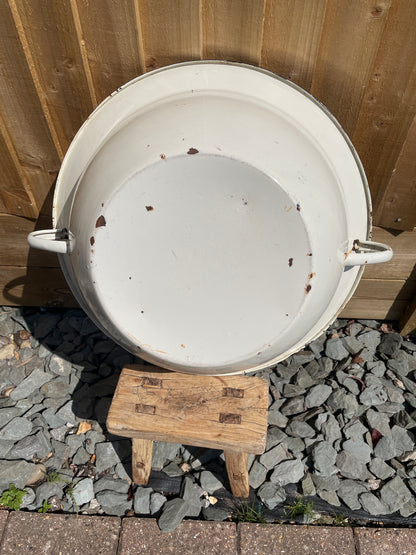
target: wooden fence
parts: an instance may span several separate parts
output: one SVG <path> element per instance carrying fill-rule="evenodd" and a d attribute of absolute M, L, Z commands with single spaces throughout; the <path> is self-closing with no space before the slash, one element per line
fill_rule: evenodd
<path fill-rule="evenodd" d="M 416 212 L 416 0 L 0 0 L 0 234 L 2 241 L 0 256 L 0 302 L 12 304 L 47 304 L 68 305 L 74 302 L 67 288 L 53 256 L 29 251 L 24 236 L 33 229 L 49 224 L 53 183 L 69 144 L 80 126 L 97 104 L 121 85 L 141 73 L 175 62 L 198 59 L 223 59 L 259 65 L 286 77 L 308 90 L 330 109 L 350 136 L 364 164 L 370 185 L 374 207 L 375 237 L 391 244 L 397 253 L 391 263 L 367 269 L 358 291 L 344 312 L 345 316 L 401 318 L 408 311 L 403 324 L 413 315 L 409 304 L 415 296 Z"/>

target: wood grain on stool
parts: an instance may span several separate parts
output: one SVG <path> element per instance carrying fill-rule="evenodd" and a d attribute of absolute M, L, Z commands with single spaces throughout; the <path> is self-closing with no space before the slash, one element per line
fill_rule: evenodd
<path fill-rule="evenodd" d="M 202 376 L 165 371 L 153 366 L 133 365 L 122 370 L 107 419 L 107 428 L 112 434 L 133 438 L 133 478 L 136 483 L 143 485 L 147 482 L 150 472 L 153 440 L 225 450 L 227 470 L 232 491 L 237 496 L 248 496 L 247 453 L 259 454 L 264 452 L 267 432 L 268 385 L 264 379 L 242 375 L 232 376 Z"/>

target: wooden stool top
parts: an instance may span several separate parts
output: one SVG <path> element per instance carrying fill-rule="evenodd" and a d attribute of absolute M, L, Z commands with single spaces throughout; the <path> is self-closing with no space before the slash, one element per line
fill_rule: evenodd
<path fill-rule="evenodd" d="M 264 452 L 267 432 L 268 383 L 260 378 L 242 375 L 232 376 L 207 376 L 184 374 L 163 370 L 153 366 L 132 365 L 122 370 L 107 419 L 107 428 L 112 434 L 133 438 L 138 438 L 257 454 Z"/>

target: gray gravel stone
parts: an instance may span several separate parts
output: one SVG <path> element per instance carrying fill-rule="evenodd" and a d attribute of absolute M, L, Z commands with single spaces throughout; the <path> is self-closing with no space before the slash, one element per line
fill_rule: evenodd
<path fill-rule="evenodd" d="M 96 443 L 96 459 L 95 464 L 97 473 L 100 473 L 110 468 L 119 462 L 120 462 L 119 456 L 111 443 L 106 442 L 104 443 Z"/>
<path fill-rule="evenodd" d="M 370 461 L 369 468 L 370 472 L 374 474 L 378 478 L 385 480 L 390 477 L 394 475 L 394 469 L 385 463 L 382 459 L 375 457 Z"/>
<path fill-rule="evenodd" d="M 26 493 L 23 497 L 20 509 L 27 508 L 35 502 L 36 494 L 32 488 L 26 487 Z"/>
<path fill-rule="evenodd" d="M 396 333 L 389 333 L 387 334 L 383 334 L 381 341 L 378 347 L 378 351 L 390 357 L 393 356 L 393 357 L 397 355 L 402 344 L 403 340 L 400 334 Z"/>
<path fill-rule="evenodd" d="M 74 413 L 74 401 L 70 400 L 57 411 L 55 415 L 56 417 L 65 423 L 70 423 L 74 425 L 77 424 L 77 418 L 75 414 Z"/>
<path fill-rule="evenodd" d="M 42 339 L 54 330 L 57 324 L 61 318 L 61 315 L 48 312 L 40 315 L 37 322 L 35 329 L 35 334 L 37 338 Z"/>
<path fill-rule="evenodd" d="M 268 509 L 272 510 L 280 503 L 284 502 L 286 499 L 286 493 L 283 487 L 279 484 L 270 482 L 265 482 L 259 489 L 257 493 L 258 496 Z"/>
<path fill-rule="evenodd" d="M 305 422 L 297 420 L 293 420 L 287 425 L 286 430 L 287 434 L 295 437 L 306 438 L 313 438 L 316 434 L 315 430 L 311 426 Z"/>
<path fill-rule="evenodd" d="M 280 484 L 282 486 L 292 483 L 296 483 L 303 478 L 305 472 L 305 468 L 303 462 L 298 459 L 280 462 L 275 468 L 270 478 L 271 482 Z"/>
<path fill-rule="evenodd" d="M 415 444 L 413 434 L 407 430 L 399 426 L 396 425 L 392 427 L 391 432 L 394 443 L 396 450 L 396 456 L 400 456 L 406 452 L 413 450 Z"/>
<path fill-rule="evenodd" d="M 314 353 L 310 351 L 306 350 L 302 350 L 293 355 L 291 360 L 293 365 L 294 364 L 302 365 L 307 363 L 314 359 Z"/>
<path fill-rule="evenodd" d="M 406 518 L 412 515 L 416 512 L 416 503 L 415 499 L 410 499 L 412 500 L 407 501 L 402 507 L 399 512 L 402 517 Z"/>
<path fill-rule="evenodd" d="M 157 492 L 153 492 L 151 495 L 150 500 L 150 514 L 153 515 L 159 512 L 167 500 L 167 498 L 163 495 Z"/>
<path fill-rule="evenodd" d="M 366 366 L 369 371 L 373 374 L 378 377 L 382 377 L 384 374 L 386 370 L 386 366 L 384 362 L 382 361 L 376 361 L 372 362 L 367 362 Z"/>
<path fill-rule="evenodd" d="M 95 495 L 100 492 L 106 490 L 115 491 L 118 493 L 127 494 L 129 489 L 129 485 L 126 480 L 116 479 L 109 476 L 104 476 L 94 482 L 94 493 Z"/>
<path fill-rule="evenodd" d="M 203 490 L 211 494 L 217 490 L 223 487 L 223 485 L 220 480 L 218 480 L 212 472 L 208 471 L 202 471 L 200 477 L 200 483 Z"/>
<path fill-rule="evenodd" d="M 359 461 L 356 457 L 349 452 L 345 451 L 341 451 L 341 452 L 337 454 L 336 461 L 336 465 L 340 472 L 344 477 L 354 479 L 358 479 L 364 481 L 367 479 L 372 478 L 372 475 L 367 470 L 365 465 Z"/>
<path fill-rule="evenodd" d="M 368 444 L 361 440 L 353 439 L 349 439 L 342 444 L 342 448 L 347 451 L 354 455 L 361 463 L 366 464 L 371 460 L 372 449 Z"/>
<path fill-rule="evenodd" d="M 388 482 L 381 488 L 380 493 L 381 501 L 385 503 L 391 513 L 395 512 L 403 507 L 403 505 L 412 499 L 412 494 L 405 485 L 403 481 L 400 477 L 397 476 Z"/>
<path fill-rule="evenodd" d="M 76 465 L 77 466 L 85 464 L 90 460 L 90 456 L 87 452 L 84 447 L 81 446 L 76 452 L 72 459 L 72 464 Z"/>
<path fill-rule="evenodd" d="M 71 362 L 61 357 L 57 354 L 53 354 L 49 362 L 48 367 L 49 371 L 56 375 L 63 376 L 68 376 L 71 372 Z"/>
<path fill-rule="evenodd" d="M 23 438 L 31 433 L 32 429 L 32 422 L 23 417 L 15 417 L 7 423 L 0 431 L 0 440 L 12 440 L 17 441 Z"/>
<path fill-rule="evenodd" d="M 186 500 L 189 504 L 190 508 L 186 514 L 187 517 L 198 517 L 202 509 L 199 488 L 196 484 L 195 485 L 190 477 L 185 477 L 183 485 L 183 488 L 181 497 Z"/>
<path fill-rule="evenodd" d="M 363 346 L 367 348 L 370 352 L 375 352 L 379 344 L 380 344 L 381 336 L 380 332 L 373 330 L 367 331 L 360 334 L 357 338 Z"/>
<path fill-rule="evenodd" d="M 170 477 L 175 477 L 183 475 L 183 471 L 175 462 L 171 462 L 163 468 L 163 472 L 169 476 Z"/>
<path fill-rule="evenodd" d="M 372 515 L 383 515 L 388 513 L 389 511 L 388 507 L 373 494 L 368 492 L 369 493 L 364 493 L 360 495 L 360 501 L 363 508 L 367 512 Z"/>
<path fill-rule="evenodd" d="M 291 416 L 295 414 L 299 414 L 305 410 L 305 400 L 303 396 L 295 397 L 290 399 L 285 403 L 281 409 L 281 413 L 285 416 Z M 286 418 L 286 423 L 281 426 L 282 427 L 286 426 L 287 422 Z M 270 420 L 270 418 L 268 423 L 272 423 Z"/>
<path fill-rule="evenodd" d="M 261 455 L 259 459 L 260 463 L 267 469 L 270 470 L 279 463 L 283 461 L 291 458 L 291 456 L 288 452 L 286 445 L 286 443 L 280 443 L 270 450 Z"/>
<path fill-rule="evenodd" d="M 163 508 L 163 512 L 158 521 L 158 525 L 160 529 L 164 532 L 172 532 L 181 522 L 186 515 L 189 509 L 189 503 L 185 500 L 180 498 L 176 498 L 166 502 Z"/>
<path fill-rule="evenodd" d="M 134 494 L 134 501 L 133 506 L 135 514 L 150 514 L 150 496 L 153 492 L 153 489 L 149 487 L 138 487 Z"/>
<path fill-rule="evenodd" d="M 349 353 L 344 346 L 341 338 L 337 337 L 338 338 L 331 338 L 327 340 L 325 347 L 325 352 L 326 356 L 334 360 L 340 361 L 348 357 Z"/>
<path fill-rule="evenodd" d="M 380 386 L 375 385 L 371 385 L 371 386 L 364 389 L 360 396 L 360 402 L 365 405 L 372 406 L 380 405 L 387 402 L 388 398 L 387 394 L 384 388 Z"/>
<path fill-rule="evenodd" d="M 93 481 L 91 478 L 85 478 L 76 483 L 73 492 L 73 496 L 78 506 L 81 506 L 85 504 L 90 502 L 94 496 Z"/>
<path fill-rule="evenodd" d="M 32 373 L 21 382 L 10 394 L 10 398 L 16 401 L 27 398 L 33 393 L 39 389 L 42 385 L 51 380 L 53 376 L 39 369 L 35 369 Z"/>
<path fill-rule="evenodd" d="M 223 521 L 231 516 L 230 510 L 225 509 L 221 507 L 218 507 L 214 505 L 210 505 L 203 509 L 203 515 L 205 520 L 216 521 Z"/>
<path fill-rule="evenodd" d="M 337 491 L 338 495 L 345 504 L 352 510 L 357 510 L 361 508 L 361 504 L 359 500 L 359 495 L 368 491 L 365 485 L 359 482 L 350 479 L 346 479 L 341 481 L 340 487 Z"/>
<path fill-rule="evenodd" d="M 283 431 L 276 427 L 269 427 L 267 431 L 266 450 L 267 451 L 268 451 L 273 447 L 287 438 L 287 436 Z"/>
<path fill-rule="evenodd" d="M 343 430 L 344 434 L 347 439 L 362 440 L 364 434 L 369 430 L 358 420 L 356 420 L 344 426 Z"/>
<path fill-rule="evenodd" d="M 312 387 L 315 383 L 313 379 L 305 368 L 300 368 L 295 378 L 295 384 L 305 389 Z"/>
<path fill-rule="evenodd" d="M 370 408 L 366 413 L 366 418 L 371 429 L 376 429 L 383 436 L 391 436 L 391 432 L 389 424 L 391 418 L 387 414 L 376 411 Z"/>
<path fill-rule="evenodd" d="M 161 442 L 154 442 L 153 446 L 152 465 L 152 469 L 157 470 L 161 470 L 167 460 L 172 460 L 177 454 L 178 450 L 180 446 L 177 444 Z"/>
<path fill-rule="evenodd" d="M 0 429 L 2 428 L 15 417 L 17 416 L 21 416 L 21 415 L 23 411 L 17 407 L 6 407 L 8 408 L 4 408 L 0 409 Z"/>
<path fill-rule="evenodd" d="M 317 491 L 328 490 L 336 491 L 340 488 L 341 480 L 335 475 L 327 476 L 323 476 L 312 474 L 312 479 L 316 487 Z"/>
<path fill-rule="evenodd" d="M 342 504 L 341 503 L 337 495 L 337 494 L 333 491 L 322 490 L 318 492 L 319 497 L 320 497 L 325 501 L 330 504 L 334 506 L 339 506 Z"/>
<path fill-rule="evenodd" d="M 332 392 L 332 387 L 322 384 L 318 384 L 310 389 L 305 398 L 305 404 L 306 408 L 309 408 L 321 406 L 328 398 Z"/>
<path fill-rule="evenodd" d="M 16 459 L 21 459 L 32 460 L 34 456 L 40 459 L 47 455 L 50 451 L 50 444 L 46 440 L 41 431 L 34 435 L 27 436 L 15 444 L 9 454 L 9 458 Z"/>
<path fill-rule="evenodd" d="M 307 473 L 301 482 L 302 492 L 304 496 L 312 496 L 316 494 L 316 489 L 310 473 Z"/>
<path fill-rule="evenodd" d="M 41 391 L 45 397 L 56 399 L 59 399 L 65 396 L 72 391 L 72 386 L 62 379 L 60 378 L 56 378 L 46 383 L 41 387 Z"/>
<path fill-rule="evenodd" d="M 312 458 L 314 465 L 316 473 L 322 476 L 330 476 L 336 473 L 337 471 L 335 464 L 337 453 L 330 443 L 326 441 L 321 442 L 316 444 L 312 451 Z"/>
<path fill-rule="evenodd" d="M 39 480 L 42 476 L 45 469 L 43 465 L 31 463 L 26 461 L 16 461 L 0 460 L 0 490 L 1 492 L 9 488 L 10 483 L 14 483 L 17 488 L 23 488 L 27 485 L 30 485 Z"/>
<path fill-rule="evenodd" d="M 104 512 L 109 515 L 119 516 L 123 516 L 132 506 L 132 501 L 127 501 L 127 495 L 107 490 L 104 490 L 96 494 L 96 498 L 98 502 L 101 506 Z"/>
<path fill-rule="evenodd" d="M 259 461 L 255 460 L 250 470 L 249 475 L 249 483 L 251 487 L 256 489 L 265 481 L 267 474 L 267 468 L 262 464 Z"/>

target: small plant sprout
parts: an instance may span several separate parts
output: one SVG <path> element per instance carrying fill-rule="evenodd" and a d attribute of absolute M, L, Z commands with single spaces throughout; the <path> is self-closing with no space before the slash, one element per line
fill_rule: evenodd
<path fill-rule="evenodd" d="M 22 502 L 23 498 L 27 492 L 27 490 L 23 489 L 16 488 L 14 484 L 10 483 L 9 489 L 3 492 L 0 498 L 0 504 L 12 510 L 16 511 L 20 509 Z"/>
<path fill-rule="evenodd" d="M 39 514 L 40 513 L 47 513 L 51 507 L 51 504 L 48 504 L 46 500 L 44 500 L 42 505 L 43 506 L 38 509 Z"/>
<path fill-rule="evenodd" d="M 244 522 L 265 524 L 267 522 L 263 517 L 261 513 L 261 505 L 259 502 L 256 509 L 254 505 L 250 505 L 246 503 L 242 503 L 237 509 L 236 513 L 238 522 Z"/>
<path fill-rule="evenodd" d="M 301 498 L 289 505 L 285 506 L 285 513 L 288 518 L 292 520 L 296 517 L 304 514 L 308 522 L 312 518 L 313 510 L 313 504 L 310 502 L 305 502 L 303 496 Z"/>

